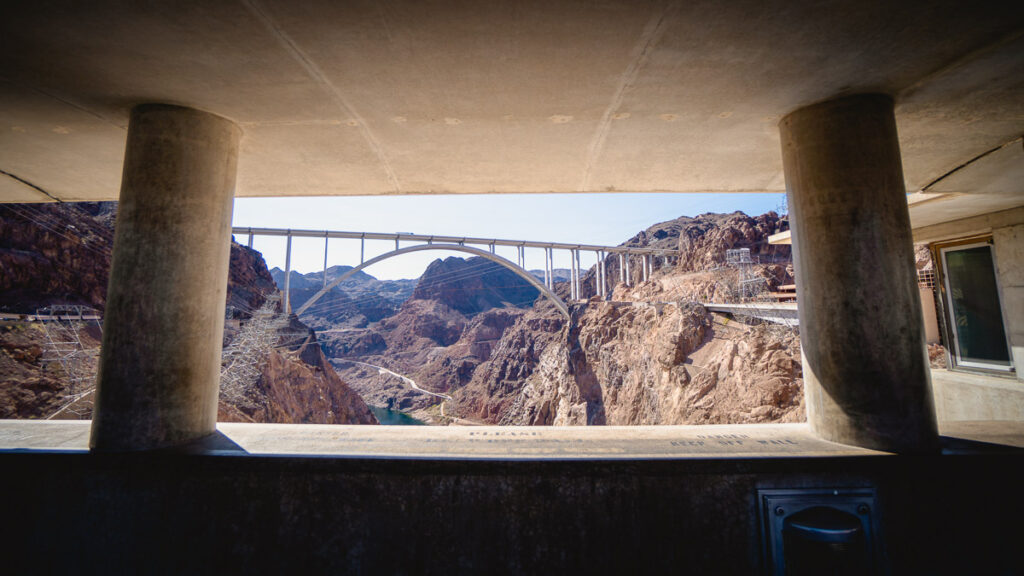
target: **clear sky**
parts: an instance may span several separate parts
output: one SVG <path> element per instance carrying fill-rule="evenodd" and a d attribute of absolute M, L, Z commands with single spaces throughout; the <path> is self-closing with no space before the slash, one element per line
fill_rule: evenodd
<path fill-rule="evenodd" d="M 654 224 L 682 216 L 695 216 L 702 213 L 742 211 L 752 216 L 779 209 L 784 194 L 601 194 L 377 196 L 354 197 L 241 198 L 234 202 L 234 226 L 370 232 L 395 232 L 611 245 L 617 245 Z M 451 255 L 467 256 L 461 253 L 428 251 L 388 259 L 367 269 L 367 273 L 381 279 L 417 278 L 431 261 Z M 291 268 L 304 273 L 322 270 L 324 240 L 294 238 Z M 333 239 L 328 247 L 328 265 L 357 265 L 359 261 L 359 240 Z M 255 237 L 254 248 L 262 252 L 269 266 L 285 268 L 285 238 Z M 366 241 L 366 259 L 394 249 L 393 241 Z M 527 251 L 527 267 L 533 269 L 543 269 L 542 250 Z M 555 251 L 555 268 L 569 268 L 569 256 Z M 515 261 L 515 248 L 497 247 L 498 254 Z M 593 256 L 585 254 L 581 263 L 585 269 L 593 264 Z M 235 239 L 245 244 L 247 236 Z"/>

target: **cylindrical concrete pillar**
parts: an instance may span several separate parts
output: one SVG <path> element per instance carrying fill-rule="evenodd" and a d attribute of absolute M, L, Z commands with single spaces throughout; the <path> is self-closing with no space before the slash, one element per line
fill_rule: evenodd
<path fill-rule="evenodd" d="M 283 297 L 284 302 L 283 309 L 285 314 L 291 314 L 290 297 L 290 274 L 291 270 L 290 265 L 292 246 L 292 238 L 291 231 L 289 230 L 286 237 L 285 278 L 284 282 Z"/>
<path fill-rule="evenodd" d="M 230 231 L 240 130 L 233 122 L 211 114 L 177 106 L 149 104 L 136 107 L 131 113 L 104 322 L 103 339 L 90 445 L 96 451 L 147 450 L 179 445 L 215 432 L 230 244 Z"/>
<path fill-rule="evenodd" d="M 883 95 L 858 95 L 825 102 L 793 112 L 780 122 L 783 157 L 793 242 L 808 420 L 813 430 L 824 439 L 865 447 L 900 452 L 932 451 L 937 448 L 937 430 L 916 280 L 910 225 L 892 99 Z"/>

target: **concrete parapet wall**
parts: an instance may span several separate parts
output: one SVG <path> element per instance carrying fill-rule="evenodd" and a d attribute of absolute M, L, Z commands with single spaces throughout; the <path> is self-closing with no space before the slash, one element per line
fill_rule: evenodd
<path fill-rule="evenodd" d="M 10 496 L 4 509 L 12 524 L 0 546 L 8 573 L 200 574 L 211 573 L 497 574 L 646 574 L 651 573 L 760 574 L 761 552 L 757 489 L 875 486 L 888 564 L 893 574 L 1017 573 L 1019 535 L 1010 529 L 1024 513 L 1024 496 L 1018 489 L 1019 477 L 1004 472 L 1023 463 L 1021 455 L 825 458 L 792 458 L 764 460 L 505 462 L 183 455 L 179 454 L 0 453 L 0 490 Z"/>

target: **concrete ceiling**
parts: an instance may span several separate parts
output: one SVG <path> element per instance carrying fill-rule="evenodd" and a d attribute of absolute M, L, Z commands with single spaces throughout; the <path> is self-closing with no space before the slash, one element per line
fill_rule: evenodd
<path fill-rule="evenodd" d="M 0 201 L 111 200 L 118 195 L 128 111 L 137 102 L 170 102 L 206 110 L 231 118 L 244 128 L 237 196 L 524 192 L 776 192 L 784 190 L 777 124 L 783 115 L 805 105 L 842 94 L 879 90 L 895 96 L 908 190 L 998 196 L 1004 204 L 1024 203 L 1020 157 L 992 155 L 1024 134 L 1024 3 L 927 1 L 878 2 L 741 0 L 728 2 L 598 1 L 262 1 L 37 1 L 0 4 Z"/>

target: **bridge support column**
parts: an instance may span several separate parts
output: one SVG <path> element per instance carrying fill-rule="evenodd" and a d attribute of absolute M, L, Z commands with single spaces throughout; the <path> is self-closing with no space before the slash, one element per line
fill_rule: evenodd
<path fill-rule="evenodd" d="M 290 233 L 287 236 L 286 247 L 285 276 L 283 302 L 283 310 L 285 314 L 291 314 L 290 297 L 290 265 L 292 246 L 292 237 Z"/>
<path fill-rule="evenodd" d="M 574 258 L 576 270 L 576 296 L 578 300 L 583 300 L 582 291 L 582 286 L 581 277 L 582 273 L 581 266 L 581 254 L 578 248 L 575 252 Z"/>
<path fill-rule="evenodd" d="M 552 289 L 554 285 L 553 271 L 552 250 L 551 248 L 545 248 L 545 256 L 547 265 L 548 275 L 548 288 Z"/>
<path fill-rule="evenodd" d="M 882 450 L 905 452 L 936 450 L 937 434 L 914 263 L 911 233 L 892 99 L 882 95 L 861 95 L 838 99 L 803 108 L 785 117 L 780 124 L 783 158 L 793 235 L 808 421 L 813 430 L 824 439 Z"/>
<path fill-rule="evenodd" d="M 232 122 L 208 113 L 176 106 L 149 104 L 131 110 L 104 324 L 103 339 L 90 444 L 93 451 L 126 451 L 156 449 L 190 442 L 215 432 L 236 168 L 241 131 Z"/>
<path fill-rule="evenodd" d="M 631 286 L 630 261 L 630 255 L 627 251 L 624 260 L 625 280 L 624 280 L 627 287 Z"/>
<path fill-rule="evenodd" d="M 573 295 L 573 299 L 578 300 L 580 299 L 580 287 L 579 278 L 580 274 L 579 265 L 579 255 L 578 250 L 572 250 L 570 254 L 573 274 L 572 277 Z"/>
<path fill-rule="evenodd" d="M 328 248 L 329 240 L 329 236 L 325 231 L 324 263 L 323 272 L 323 280 L 322 287 L 326 287 L 327 281 Z"/>

